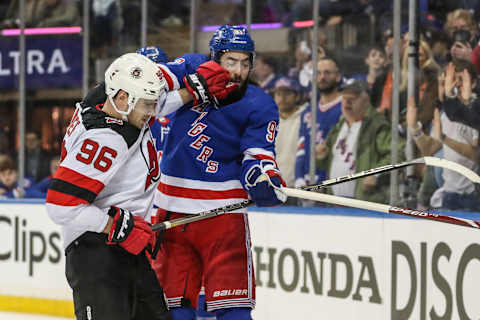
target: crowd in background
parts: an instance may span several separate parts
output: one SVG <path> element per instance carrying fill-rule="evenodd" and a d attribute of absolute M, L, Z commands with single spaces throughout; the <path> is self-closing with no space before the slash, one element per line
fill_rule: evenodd
<path fill-rule="evenodd" d="M 478 172 L 478 126 L 468 122 L 468 115 L 460 119 L 454 117 L 462 106 L 473 115 L 479 111 L 474 108 L 478 100 L 477 74 L 480 69 L 478 38 L 478 26 L 473 8 L 456 9 L 446 13 L 444 22 L 430 10 L 421 14 L 417 80 L 419 89 L 418 102 L 412 97 L 407 97 L 408 73 L 408 23 L 402 26 L 400 90 L 400 123 L 398 130 L 402 140 L 394 147 L 391 143 L 391 127 L 393 83 L 393 35 L 391 27 L 385 28 L 380 41 L 369 47 L 362 58 L 367 70 L 356 74 L 338 53 L 329 51 L 321 28 L 318 36 L 319 48 L 316 85 L 318 89 L 317 124 L 317 135 L 314 139 L 317 163 L 315 179 L 311 177 L 309 167 L 311 137 L 310 132 L 311 107 L 310 103 L 312 66 L 310 45 L 312 37 L 298 41 L 295 52 L 295 63 L 283 73 L 299 85 L 290 86 L 291 93 L 307 99 L 306 107 L 300 103 L 288 113 L 282 112 L 283 98 L 279 93 L 280 85 L 274 84 L 276 80 L 286 83 L 275 64 L 267 57 L 260 57 L 259 70 L 255 69 L 260 84 L 267 92 L 271 92 L 279 105 L 281 119 L 279 129 L 278 151 L 282 162 L 282 152 L 289 154 L 296 153 L 296 158 L 280 164 L 280 168 L 286 173 L 289 185 L 297 187 L 318 183 L 325 179 L 341 176 L 391 163 L 390 154 L 392 147 L 398 148 L 401 160 L 405 158 L 405 142 L 406 132 L 410 132 L 414 138 L 416 156 L 438 156 L 458 163 Z M 464 177 L 448 170 L 437 172 L 431 168 L 417 167 L 415 175 L 421 183 L 418 200 L 419 207 L 458 210 L 480 210 L 480 199 L 473 183 Z M 330 192 L 337 195 L 372 201 L 389 203 L 389 176 L 371 176 L 364 179 L 332 187 Z M 294 118 L 299 129 L 297 143 L 283 137 L 282 130 L 292 131 Z M 286 119 L 290 122 L 287 126 L 281 126 Z M 295 172 L 291 180 L 292 167 Z"/>
<path fill-rule="evenodd" d="M 290 50 L 287 55 L 259 52 L 255 59 L 254 77 L 259 86 L 272 95 L 279 108 L 280 120 L 277 142 L 277 155 L 280 168 L 288 185 L 294 187 L 315 184 L 323 180 L 391 163 L 391 128 L 393 84 L 393 1 L 377 0 L 358 0 L 344 1 L 320 0 L 320 23 L 318 35 L 309 28 L 292 28 L 289 37 Z M 457 162 L 478 172 L 478 123 L 472 121 L 477 116 L 479 87 L 477 82 L 480 65 L 479 31 L 480 1 L 419 0 L 419 10 L 418 101 L 407 96 L 408 72 L 408 0 L 402 0 L 402 25 L 400 99 L 400 124 L 398 128 L 401 138 L 397 146 L 402 161 L 405 157 L 405 138 L 408 131 L 414 139 L 416 156 L 436 156 Z M 421 183 L 418 199 L 419 207 L 458 210 L 480 210 L 480 198 L 473 184 L 458 174 L 418 166 L 414 173 Z M 101 1 L 92 0 L 92 44 L 96 57 L 106 57 L 114 54 L 114 48 L 121 46 L 118 35 L 134 37 L 133 29 L 139 30 L 139 2 L 117 0 Z M 58 157 L 42 154 L 41 145 L 30 149 L 27 135 L 27 151 L 25 172 L 29 185 L 19 193 L 16 184 L 15 153 L 0 155 L 0 191 L 5 198 L 45 194 L 44 181 L 54 172 Z M 32 27 L 71 25 L 80 24 L 82 0 L 26 0 L 26 25 Z M 295 21 L 312 19 L 312 0 L 278 1 L 253 1 L 253 22 L 281 22 L 284 27 L 291 27 Z M 389 202 L 389 176 L 380 175 L 333 187 L 328 192 L 338 195 L 385 203 Z M 189 25 L 189 1 L 150 1 L 149 30 L 155 32 L 163 28 Z M 200 1 L 199 24 L 236 24 L 245 22 L 244 1 Z M 318 87 L 317 137 L 310 137 L 311 100 L 312 86 Z M 5 14 L 2 28 L 18 26 L 17 1 L 11 1 L 9 5 L 3 4 Z M 356 37 L 354 43 L 338 43 L 331 31 L 345 30 L 345 26 L 353 26 Z M 316 170 L 314 180 L 310 174 L 310 144 L 315 143 Z M 318 40 L 318 66 L 312 64 L 312 43 L 315 36 Z M 318 76 L 312 84 L 313 67 L 317 69 Z M 373 21 L 375 33 L 365 32 Z M 311 205 L 290 200 L 289 204 Z"/>
<path fill-rule="evenodd" d="M 42 149 L 40 135 L 33 131 L 28 131 L 25 136 L 25 150 L 24 173 L 24 180 L 22 185 L 19 180 L 17 163 L 16 161 L 17 155 L 9 150 L 3 150 L 0 153 L 0 199 L 40 198 L 45 198 L 52 179 L 60 163 L 60 155 L 52 154 Z"/>

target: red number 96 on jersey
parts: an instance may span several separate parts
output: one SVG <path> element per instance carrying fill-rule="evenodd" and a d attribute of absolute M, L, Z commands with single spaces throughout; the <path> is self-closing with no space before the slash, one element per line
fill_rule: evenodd
<path fill-rule="evenodd" d="M 76 159 L 81 162 L 87 165 L 93 163 L 94 168 L 102 172 L 106 172 L 110 168 L 112 164 L 112 160 L 117 157 L 117 151 L 111 148 L 105 146 L 101 148 L 97 156 L 97 152 L 99 149 L 99 144 L 91 139 L 85 139 L 80 149 L 80 152 L 76 155 Z"/>

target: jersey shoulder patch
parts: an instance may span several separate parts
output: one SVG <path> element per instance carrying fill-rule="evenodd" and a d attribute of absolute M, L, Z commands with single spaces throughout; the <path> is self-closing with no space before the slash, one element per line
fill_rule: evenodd
<path fill-rule="evenodd" d="M 109 128 L 122 136 L 126 143 L 129 149 L 133 145 L 138 138 L 141 132 L 141 130 L 126 122 L 120 119 L 108 116 L 105 112 L 99 110 L 95 107 L 87 107 L 82 110 L 82 122 L 86 130 L 106 128 Z"/>

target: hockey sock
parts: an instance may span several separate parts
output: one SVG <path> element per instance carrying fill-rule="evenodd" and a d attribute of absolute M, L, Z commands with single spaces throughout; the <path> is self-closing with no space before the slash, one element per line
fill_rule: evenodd
<path fill-rule="evenodd" d="M 216 313 L 217 320 L 252 320 L 251 313 L 251 309 L 249 308 L 224 308 L 226 309 L 222 309 L 216 310 L 215 315 Z"/>
<path fill-rule="evenodd" d="M 179 307 L 170 309 L 170 310 L 173 320 L 195 320 L 196 318 L 196 312 L 194 308 L 192 307 Z"/>
<path fill-rule="evenodd" d="M 198 306 L 196 312 L 197 317 L 196 320 L 216 320 L 215 313 L 211 312 L 207 312 L 206 309 L 205 295 L 204 294 L 200 294 L 198 298 Z"/>

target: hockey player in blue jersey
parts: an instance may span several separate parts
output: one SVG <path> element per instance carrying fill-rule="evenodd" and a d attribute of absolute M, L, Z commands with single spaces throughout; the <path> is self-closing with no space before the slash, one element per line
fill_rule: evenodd
<path fill-rule="evenodd" d="M 211 59 L 196 68 L 197 74 L 192 76 L 184 71 L 189 62 L 182 57 L 163 66 L 162 70 L 171 90 L 184 87 L 194 96 L 196 107 L 189 105 L 180 108 L 171 119 L 171 128 L 166 140 L 161 165 L 161 179 L 156 205 L 160 208 L 156 218 L 160 221 L 172 219 L 242 201 L 250 197 L 259 206 L 273 206 L 283 203 L 287 198 L 279 190 L 283 183 L 275 161 L 274 145 L 278 121 L 278 110 L 272 98 L 257 87 L 249 83 L 249 77 L 254 61 L 254 43 L 245 28 L 234 26 L 222 26 L 215 33 L 210 42 Z M 250 314 L 255 304 L 255 282 L 246 208 L 236 212 L 190 224 L 183 228 L 173 228 L 165 233 L 157 258 L 153 263 L 160 281 L 164 288 L 174 319 L 194 319 L 197 298 L 203 281 L 204 284 L 207 310 L 215 312 L 218 320 L 252 319 Z M 233 92 L 223 96 L 212 97 L 210 92 L 205 92 L 202 84 L 208 81 L 208 74 L 221 66 L 230 72 Z"/>

